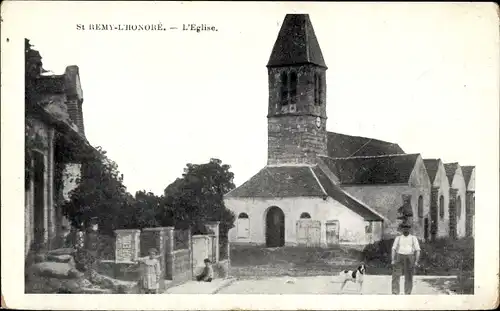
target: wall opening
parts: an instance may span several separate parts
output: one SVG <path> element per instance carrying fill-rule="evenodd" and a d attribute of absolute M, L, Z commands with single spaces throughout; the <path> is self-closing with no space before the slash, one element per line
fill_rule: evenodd
<path fill-rule="evenodd" d="M 462 213 L 462 209 L 461 198 L 460 196 L 457 197 L 456 206 L 456 211 L 457 223 L 461 217 Z"/>
<path fill-rule="evenodd" d="M 238 217 L 236 226 L 237 232 L 237 237 L 243 239 L 248 239 L 249 237 L 249 224 L 250 226 L 249 218 L 248 214 L 244 213 L 240 213 Z"/>
<path fill-rule="evenodd" d="M 284 246 L 285 242 L 285 216 L 283 212 L 279 207 L 273 206 L 268 211 L 266 217 L 266 247 L 279 247 Z"/>
<path fill-rule="evenodd" d="M 439 216 L 442 221 L 444 218 L 445 210 L 444 197 L 445 196 L 441 195 L 439 201 Z"/>
<path fill-rule="evenodd" d="M 309 213 L 305 212 L 300 215 L 300 219 L 311 219 L 311 217 Z"/>
<path fill-rule="evenodd" d="M 420 225 L 422 226 L 423 224 L 424 211 L 423 204 L 423 197 L 421 196 L 420 195 L 418 199 L 417 212 L 418 216 Z"/>
<path fill-rule="evenodd" d="M 316 105 L 319 105 L 320 103 L 320 80 L 319 75 L 320 74 L 316 73 L 314 75 L 314 101 Z"/>
<path fill-rule="evenodd" d="M 45 179 L 44 181 L 45 165 L 44 156 L 39 152 L 33 151 L 34 165 L 34 212 L 33 216 L 34 232 L 33 247 L 36 251 L 42 247 L 44 240 L 45 226 L 44 221 L 45 199 Z"/>
<path fill-rule="evenodd" d="M 289 94 L 288 89 L 288 76 L 287 72 L 282 72 L 281 75 L 280 94 L 281 92 L 281 105 L 283 106 L 288 104 L 288 103 L 289 97 L 288 99 Z"/>
<path fill-rule="evenodd" d="M 297 73 L 293 71 L 292 71 L 290 75 L 290 96 L 291 104 L 295 104 L 296 103 L 297 95 L 297 79 L 298 81 Z"/>
<path fill-rule="evenodd" d="M 331 220 L 326 222 L 326 241 L 328 246 L 333 246 L 338 245 L 340 240 L 339 237 L 340 230 L 339 225 L 339 221 L 337 220 Z"/>

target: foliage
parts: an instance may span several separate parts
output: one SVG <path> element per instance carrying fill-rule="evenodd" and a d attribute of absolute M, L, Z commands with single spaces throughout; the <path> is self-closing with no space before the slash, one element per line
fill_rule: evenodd
<path fill-rule="evenodd" d="M 143 191 L 137 191 L 135 195 L 134 210 L 134 223 L 136 224 L 136 228 L 139 229 L 150 227 L 158 227 L 160 224 L 162 211 L 160 209 L 160 203 L 162 198 L 157 196 L 150 192 Z"/>
<path fill-rule="evenodd" d="M 399 224 L 397 229 L 401 230 L 401 225 L 410 223 L 411 225 L 411 221 L 413 216 L 413 211 L 411 205 L 410 199 L 406 199 L 401 207 L 399 207 L 397 211 L 398 215 L 397 219 L 401 222 Z"/>
<path fill-rule="evenodd" d="M 473 272 L 474 268 L 474 240 L 471 238 L 465 238 L 457 240 L 450 238 L 445 238 L 426 243 L 421 243 L 421 257 L 420 261 L 421 267 L 420 273 L 431 275 L 437 275 L 460 274 L 466 272 Z M 391 248 L 395 239 L 389 239 L 376 242 L 365 247 L 363 251 L 363 255 L 365 262 L 368 266 L 385 267 L 389 267 L 391 259 Z"/>
<path fill-rule="evenodd" d="M 101 148 L 97 146 L 96 151 L 82 164 L 81 177 L 77 180 L 78 186 L 70 192 L 70 200 L 62 205 L 64 215 L 68 216 L 74 227 L 82 229 L 86 227 L 91 218 L 98 218 L 99 229 L 103 232 L 111 234 L 113 230 L 121 228 L 134 228 L 134 215 L 133 208 L 134 198 L 126 191 L 126 187 L 123 184 L 123 175 L 119 173 L 117 164 L 109 159 Z"/>
<path fill-rule="evenodd" d="M 93 254 L 88 250 L 84 248 L 79 248 L 75 254 L 74 258 L 75 262 L 75 267 L 78 271 L 83 272 L 87 272 L 90 268 L 91 270 L 96 261 L 96 258 L 94 254 Z"/>
<path fill-rule="evenodd" d="M 422 244 L 422 265 L 426 267 L 429 272 L 453 273 L 467 271 L 474 271 L 474 238 L 463 238 L 458 240 L 451 238 L 442 238 L 433 242 Z"/>
<path fill-rule="evenodd" d="M 364 261 L 369 262 L 375 261 L 377 262 L 390 264 L 392 247 L 394 242 L 394 238 L 390 238 L 392 239 L 387 239 L 383 240 L 367 245 L 363 251 Z"/>
<path fill-rule="evenodd" d="M 227 237 L 227 233 L 234 225 L 234 214 L 225 207 L 223 200 L 223 195 L 236 187 L 233 182 L 234 174 L 229 171 L 230 166 L 222 163 L 220 159 L 211 159 L 208 163 L 202 164 L 187 164 L 182 178 L 179 178 L 167 187 L 164 192 L 164 198 L 162 204 L 164 208 L 163 217 L 163 222 L 168 221 L 170 218 L 177 228 L 182 229 L 192 228 L 194 234 L 206 233 L 204 224 L 209 221 L 220 221 L 220 233 L 221 238 Z"/>

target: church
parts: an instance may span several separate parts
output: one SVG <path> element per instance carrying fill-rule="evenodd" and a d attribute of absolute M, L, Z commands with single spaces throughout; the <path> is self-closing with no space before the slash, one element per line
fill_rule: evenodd
<path fill-rule="evenodd" d="M 430 208 L 437 208 L 433 195 L 437 195 L 425 162 L 420 154 L 406 154 L 399 145 L 371 138 L 358 137 L 327 131 L 326 64 L 308 14 L 287 14 L 282 25 L 267 65 L 269 90 L 268 115 L 268 150 L 267 165 L 247 181 L 224 196 L 225 205 L 236 215 L 235 227 L 229 231 L 230 243 L 264 245 L 268 247 L 293 246 L 297 245 L 323 247 L 341 245 L 363 246 L 393 236 L 397 233 L 398 211 L 403 204 L 411 207 L 414 232 L 419 238 L 426 240 L 448 230 L 438 228 L 439 222 L 431 216 L 438 213 Z M 457 207 L 450 199 L 450 210 Z M 466 216 L 452 224 L 465 222 Z M 466 186 L 464 181 L 459 187 L 465 191 Z M 453 215 L 467 214 L 453 211 Z"/>

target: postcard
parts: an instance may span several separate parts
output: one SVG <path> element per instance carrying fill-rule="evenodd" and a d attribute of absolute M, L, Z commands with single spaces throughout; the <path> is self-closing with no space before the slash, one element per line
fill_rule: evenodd
<path fill-rule="evenodd" d="M 498 7 L 491 3 L 458 3 L 164 2 L 6 1 L 2 6 L 2 302 L 6 308 L 41 309 L 185 310 L 478 309 L 498 307 L 499 40 Z"/>

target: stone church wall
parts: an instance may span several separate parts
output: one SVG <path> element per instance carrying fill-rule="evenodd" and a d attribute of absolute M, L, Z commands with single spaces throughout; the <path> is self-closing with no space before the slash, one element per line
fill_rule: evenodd
<path fill-rule="evenodd" d="M 389 238 L 397 234 L 397 230 L 398 224 L 397 220 L 399 207 L 403 206 L 403 195 L 411 195 L 411 203 L 414 215 L 417 215 L 418 196 L 422 195 L 424 204 L 424 210 L 429 210 L 430 202 L 430 195 L 418 189 L 413 188 L 407 185 L 389 185 L 385 186 L 375 185 L 369 185 L 367 186 L 343 186 L 342 188 L 355 197 L 388 218 L 389 222 L 385 224 L 384 233 L 384 238 Z M 416 219 L 419 217 L 414 217 L 414 224 L 413 233 L 423 239 L 423 229 Z"/>
<path fill-rule="evenodd" d="M 458 238 L 466 236 L 466 187 L 464 178 L 461 169 L 458 169 L 453 179 L 452 183 L 451 188 L 458 190 L 456 198 L 460 198 L 460 203 L 461 209 L 460 216 L 457 220 L 457 234 Z"/>
<path fill-rule="evenodd" d="M 49 173 L 53 165 L 53 161 L 51 161 L 51 156 L 53 153 L 53 149 L 52 138 L 50 134 L 51 128 L 41 121 L 37 119 L 31 118 L 27 121 L 31 124 L 36 137 L 37 144 L 33 150 L 43 156 L 44 160 L 44 193 L 43 220 L 45 229 L 48 227 L 51 222 L 49 218 L 54 215 L 51 210 L 48 209 L 53 205 L 49 204 L 51 191 L 52 180 L 53 176 Z M 34 203 L 34 179 L 32 177 L 25 191 L 25 255 L 27 254 L 34 239 L 35 230 L 34 217 Z M 45 230 L 44 239 L 46 242 L 48 241 L 50 230 Z"/>
<path fill-rule="evenodd" d="M 316 154 L 325 154 L 327 139 L 326 132 L 322 130 L 318 130 L 315 124 L 315 117 L 311 116 L 303 116 L 291 117 L 286 116 L 277 118 L 270 118 L 268 121 L 268 165 L 287 163 L 288 164 L 296 164 L 303 163 L 314 164 L 316 160 Z"/>
<path fill-rule="evenodd" d="M 242 238 L 237 236 L 237 228 L 230 229 L 229 238 L 231 243 L 240 244 L 250 244 L 265 245 L 266 241 L 265 233 L 266 229 L 266 215 L 269 208 L 273 206 L 279 207 L 285 213 L 285 245 L 293 246 L 297 244 L 297 223 L 302 213 L 309 213 L 312 220 L 321 220 L 321 246 L 326 246 L 326 221 L 331 220 L 339 220 L 340 243 L 344 244 L 363 245 L 368 243 L 365 232 L 366 228 L 365 220 L 360 216 L 341 204 L 330 198 L 326 200 L 322 198 L 316 198 L 301 197 L 297 198 L 279 198 L 275 199 L 255 198 L 226 198 L 225 201 L 226 206 L 235 213 L 236 219 L 240 213 L 247 213 L 249 220 L 249 238 Z M 377 225 L 375 225 L 374 234 L 381 234 L 381 230 L 377 230 Z"/>
<path fill-rule="evenodd" d="M 445 167 L 441 165 L 436 175 L 433 186 L 438 187 L 437 200 L 436 199 L 437 207 L 438 219 L 437 232 L 437 237 L 445 237 L 449 235 L 449 188 L 450 188 L 448 179 L 445 172 L 444 168 Z M 440 208 L 440 201 L 441 195 L 443 198 L 444 212 L 442 218 L 439 210 Z"/>

